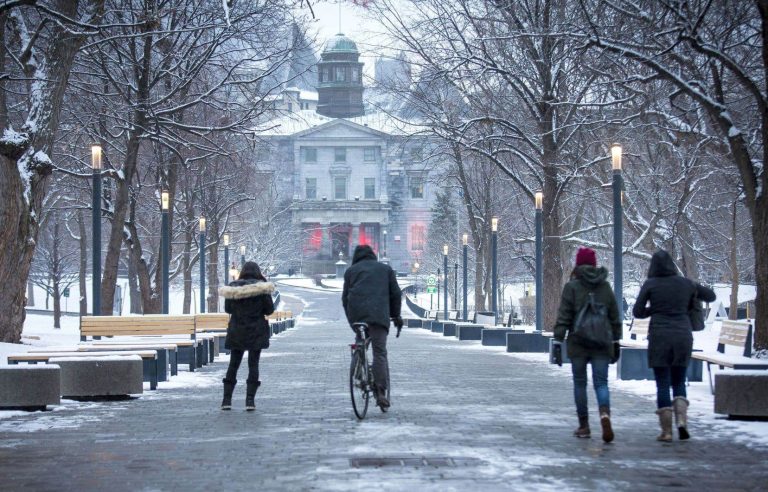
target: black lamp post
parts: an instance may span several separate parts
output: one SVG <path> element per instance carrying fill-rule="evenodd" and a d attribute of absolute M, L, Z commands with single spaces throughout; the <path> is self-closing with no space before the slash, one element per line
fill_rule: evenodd
<path fill-rule="evenodd" d="M 446 243 L 443 247 L 443 269 L 445 273 L 444 292 L 444 321 L 448 321 L 448 290 L 449 292 L 448 283 L 449 274 L 448 263 L 448 251 L 449 247 Z"/>
<path fill-rule="evenodd" d="M 622 217 L 623 219 L 622 202 L 623 181 L 622 172 L 622 148 L 620 144 L 614 143 L 611 148 L 613 176 L 613 221 L 614 243 L 613 247 L 614 263 L 614 292 L 617 303 L 624 319 L 623 307 L 623 264 L 622 260 L 623 244 Z"/>
<path fill-rule="evenodd" d="M 438 268 L 437 271 L 437 310 L 439 313 L 440 307 L 440 293 L 441 273 L 440 268 Z"/>
<path fill-rule="evenodd" d="M 199 252 L 200 274 L 200 313 L 204 313 L 206 312 L 205 277 L 205 252 L 206 230 L 206 219 L 201 216 L 199 220 Z"/>
<path fill-rule="evenodd" d="M 458 266 L 459 268 L 458 262 L 454 262 L 454 298 L 452 308 L 453 310 L 457 311 L 457 319 L 458 317 L 459 296 L 458 291 Z"/>
<path fill-rule="evenodd" d="M 241 264 L 241 270 L 244 265 L 245 263 L 245 256 L 246 248 L 245 244 L 243 244 L 240 246 Z"/>
<path fill-rule="evenodd" d="M 101 172 L 102 168 L 102 148 L 99 144 L 91 146 L 92 154 L 93 191 L 92 200 L 92 305 L 92 315 L 97 316 L 102 315 L 101 308 L 101 210 L 102 180 Z"/>
<path fill-rule="evenodd" d="M 161 258 L 163 285 L 162 304 L 162 310 L 163 314 L 169 314 L 169 256 L 170 252 L 169 223 L 170 195 L 168 191 L 161 191 Z"/>
<path fill-rule="evenodd" d="M 535 192 L 535 229 L 536 233 L 535 270 L 536 331 L 541 332 L 543 329 L 543 234 L 543 192 Z"/>
<path fill-rule="evenodd" d="M 383 235 L 383 257 L 386 261 L 387 257 L 387 231 L 386 229 L 382 231 Z"/>
<path fill-rule="evenodd" d="M 468 260 L 468 234 L 463 234 L 463 283 L 463 320 L 467 322 L 468 316 L 468 274 L 467 270 Z"/>
<path fill-rule="evenodd" d="M 497 254 L 498 219 L 497 217 L 493 217 L 491 222 L 492 226 L 492 310 L 494 314 L 494 326 L 498 320 L 497 306 L 498 292 L 498 277 Z"/>
<path fill-rule="evenodd" d="M 229 234 L 223 234 L 224 252 L 224 285 L 228 285 L 229 281 L 229 247 L 230 239 Z"/>

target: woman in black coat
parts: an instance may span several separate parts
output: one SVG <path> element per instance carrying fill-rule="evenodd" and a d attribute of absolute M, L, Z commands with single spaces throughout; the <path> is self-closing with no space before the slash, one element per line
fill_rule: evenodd
<path fill-rule="evenodd" d="M 275 291 L 274 285 L 266 280 L 255 262 L 245 262 L 238 279 L 219 289 L 220 295 L 225 298 L 225 310 L 230 316 L 225 344 L 225 348 L 230 350 L 230 363 L 224 380 L 224 394 L 221 410 L 230 410 L 233 391 L 235 386 L 237 373 L 245 352 L 249 352 L 248 361 L 249 372 L 246 390 L 246 410 L 255 410 L 255 393 L 260 385 L 259 376 L 259 362 L 261 350 L 269 347 L 270 330 L 266 316 L 275 312 L 271 294 Z"/>
<path fill-rule="evenodd" d="M 653 368 L 657 387 L 657 413 L 662 431 L 657 439 L 661 441 L 672 441 L 672 417 L 673 411 L 677 422 L 680 439 L 688 439 L 687 423 L 686 374 L 691 355 L 693 342 L 692 327 L 689 315 L 695 296 L 703 302 L 712 302 L 717 298 L 712 290 L 680 275 L 672 258 L 666 251 L 659 250 L 652 257 L 648 273 L 648 278 L 643 284 L 633 309 L 634 318 L 650 318 L 648 337 L 648 365 Z M 670 386 L 674 399 L 670 398 Z"/>

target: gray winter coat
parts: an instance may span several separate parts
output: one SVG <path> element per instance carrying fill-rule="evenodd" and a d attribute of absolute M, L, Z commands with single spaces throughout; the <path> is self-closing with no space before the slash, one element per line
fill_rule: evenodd
<path fill-rule="evenodd" d="M 642 286 L 633 309 L 634 318 L 650 318 L 648 338 L 648 362 L 650 367 L 688 366 L 691 356 L 693 340 L 691 325 L 688 312 L 692 304 L 693 296 L 697 293 L 700 300 L 704 302 L 713 302 L 716 298 L 715 293 L 710 289 L 679 275 L 673 260 L 666 251 L 658 250 L 652 257 L 648 273 L 648 278 Z"/>
<path fill-rule="evenodd" d="M 390 266 L 377 261 L 376 256 L 370 246 L 362 245 L 355 248 L 352 265 L 345 271 L 342 298 L 342 303 L 349 323 L 364 322 L 370 325 L 377 325 L 388 329 L 390 322 L 390 318 L 399 317 L 401 313 L 401 300 L 402 294 L 394 272 Z"/>
<path fill-rule="evenodd" d="M 274 284 L 253 279 L 232 281 L 229 285 L 219 288 L 219 294 L 225 298 L 225 311 L 231 314 L 228 326 L 225 344 L 225 348 L 245 351 L 269 348 L 270 329 L 266 316 L 275 312 L 271 294 L 275 289 Z"/>

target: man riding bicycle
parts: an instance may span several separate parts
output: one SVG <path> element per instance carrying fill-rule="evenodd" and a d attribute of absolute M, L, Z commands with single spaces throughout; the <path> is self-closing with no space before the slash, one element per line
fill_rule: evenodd
<path fill-rule="evenodd" d="M 377 404 L 384 409 L 389 408 L 389 402 L 386 397 L 387 393 L 388 369 L 386 343 L 391 317 L 398 330 L 397 334 L 398 338 L 403 325 L 401 314 L 401 300 L 402 294 L 391 266 L 377 261 L 376 255 L 369 245 L 357 245 L 354 251 L 352 264 L 345 273 L 342 300 L 347 319 L 351 326 L 355 323 L 366 323 L 373 350 L 373 371 L 376 390 Z"/>

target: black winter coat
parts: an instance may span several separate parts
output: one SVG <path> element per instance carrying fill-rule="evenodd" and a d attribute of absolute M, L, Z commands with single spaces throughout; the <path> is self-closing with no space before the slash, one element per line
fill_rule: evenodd
<path fill-rule="evenodd" d="M 554 339 L 562 342 L 568 334 L 574 330 L 574 325 L 580 311 L 587 302 L 589 293 L 593 293 L 596 302 L 604 304 L 607 308 L 609 321 L 611 326 L 613 340 L 619 340 L 622 335 L 622 323 L 613 290 L 607 281 L 608 271 L 603 267 L 594 267 L 590 265 L 582 265 L 575 268 L 572 278 L 564 287 L 558 312 L 558 316 L 554 330 Z M 591 357 L 598 356 L 613 357 L 613 346 L 597 349 L 583 346 L 578 340 L 569 335 L 567 341 L 567 352 L 569 357 Z"/>
<path fill-rule="evenodd" d="M 690 359 L 693 341 L 692 330 L 688 312 L 692 304 L 692 299 L 697 292 L 700 301 L 713 302 L 716 298 L 715 293 L 710 289 L 679 275 L 673 260 L 666 251 L 661 250 L 654 253 L 649 267 L 648 278 L 642 286 L 633 309 L 634 318 L 650 318 L 648 338 L 648 362 L 650 367 L 688 366 Z"/>
<path fill-rule="evenodd" d="M 225 348 L 245 351 L 265 349 L 269 347 L 270 329 L 266 316 L 275 312 L 271 294 L 275 289 L 273 283 L 256 280 L 248 279 L 246 280 L 237 280 L 219 289 L 220 295 L 225 298 L 225 311 L 231 315 L 228 326 L 225 344 Z"/>
<path fill-rule="evenodd" d="M 369 246 L 358 246 L 355 250 L 352 265 L 345 271 L 342 298 L 342 303 L 349 323 L 361 322 L 388 328 L 390 324 L 390 318 L 399 317 L 401 313 L 401 300 L 402 294 L 394 272 L 390 266 L 377 261 L 375 254 Z"/>

